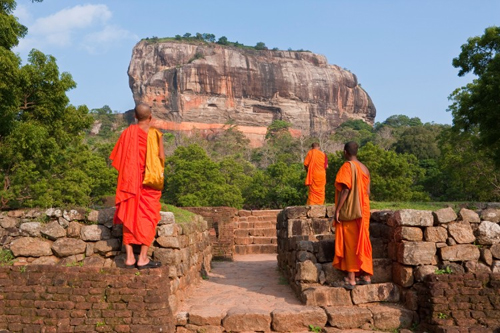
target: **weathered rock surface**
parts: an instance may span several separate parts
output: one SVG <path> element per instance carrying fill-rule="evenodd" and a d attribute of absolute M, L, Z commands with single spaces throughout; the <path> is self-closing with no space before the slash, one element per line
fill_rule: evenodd
<path fill-rule="evenodd" d="M 73 255 L 81 254 L 85 253 L 86 247 L 86 243 L 80 239 L 68 238 L 61 238 L 54 242 L 51 248 L 58 257 L 65 257 Z"/>
<path fill-rule="evenodd" d="M 269 312 L 264 310 L 258 309 L 238 308 L 234 308 L 229 310 L 226 316 L 223 320 L 223 326 L 226 331 L 263 331 L 265 332 L 270 330 L 271 320 L 271 316 Z"/>
<path fill-rule="evenodd" d="M 462 208 L 459 213 L 460 218 L 461 216 L 462 221 L 472 223 L 478 223 L 480 222 L 480 218 L 478 214 L 475 212 L 471 210 L 464 208 Z"/>
<path fill-rule="evenodd" d="M 328 65 L 326 57 L 308 52 L 247 50 L 213 44 L 199 44 L 170 41 L 155 43 L 141 41 L 134 48 L 128 72 L 130 85 L 136 104 L 141 102 L 152 105 L 154 116 L 162 120 L 155 125 L 172 130 L 190 130 L 194 128 L 207 131 L 218 130 L 231 119 L 252 140 L 260 142 L 264 139 L 266 127 L 274 120 L 283 120 L 291 123 L 298 134 L 310 135 L 329 132 L 348 119 L 360 119 L 370 124 L 374 121 L 376 110 L 368 94 L 360 87 L 354 74 L 335 65 Z"/>
<path fill-rule="evenodd" d="M 438 268 L 437 266 L 429 265 L 422 265 L 424 266 L 419 266 L 415 268 L 415 280 L 418 281 L 423 281 L 423 280 L 427 275 L 434 274 Z"/>
<path fill-rule="evenodd" d="M 223 310 L 213 305 L 209 306 L 203 305 L 198 305 L 200 306 L 195 306 L 190 309 L 189 316 L 188 320 L 190 324 L 202 326 L 210 325 L 217 326 L 221 325 L 222 320 L 226 315 L 226 311 Z"/>
<path fill-rule="evenodd" d="M 334 307 L 326 307 L 325 310 L 328 317 L 328 322 L 330 326 L 335 327 L 341 329 L 347 329 L 358 328 L 362 326 L 367 323 L 370 323 L 372 318 L 372 313 L 367 309 L 362 307 L 352 306 L 347 306 L 343 307 L 338 306 Z"/>
<path fill-rule="evenodd" d="M 461 244 L 472 243 L 475 241 L 476 237 L 474 236 L 473 231 L 469 223 L 465 222 L 461 222 L 463 223 L 450 223 L 448 227 L 448 230 L 450 234 L 458 244 Z"/>
<path fill-rule="evenodd" d="M 109 229 L 109 228 L 106 227 L 101 225 L 85 225 L 87 226 L 82 226 L 80 233 L 81 239 L 85 241 L 96 241 L 109 239 L 111 237 L 111 233 Z"/>
<path fill-rule="evenodd" d="M 280 332 L 296 332 L 309 330 L 308 329 L 311 324 L 315 327 L 324 327 L 327 322 L 327 315 L 323 309 L 319 307 L 301 307 L 299 308 L 290 308 L 276 309 L 271 313 L 272 319 L 272 330 Z"/>
<path fill-rule="evenodd" d="M 404 241 L 401 243 L 397 244 L 397 259 L 400 264 L 410 265 L 435 264 L 435 258 L 436 248 L 435 243 L 429 242 L 408 242 Z"/>
<path fill-rule="evenodd" d="M 343 288 L 337 288 L 322 286 L 314 287 L 305 290 L 302 295 L 302 300 L 304 304 L 314 306 L 348 306 L 352 305 L 352 303 L 349 291 L 348 291 Z"/>
<path fill-rule="evenodd" d="M 425 240 L 429 242 L 446 242 L 448 235 L 447 229 L 443 227 L 427 227 L 424 232 Z"/>
<path fill-rule="evenodd" d="M 38 237 L 40 236 L 40 232 L 41 226 L 40 222 L 28 222 L 20 225 L 20 230 L 28 235 L 32 237 Z"/>
<path fill-rule="evenodd" d="M 381 284 L 359 285 L 352 291 L 352 300 L 354 304 L 362 304 L 374 302 L 399 302 L 401 295 L 399 287 L 398 287 L 392 283 L 383 283 Z"/>
<path fill-rule="evenodd" d="M 373 315 L 374 327 L 380 330 L 391 331 L 403 328 L 407 328 L 411 326 L 414 318 L 414 312 L 396 305 L 375 305 L 373 306 L 369 306 L 369 310 L 371 311 Z"/>
<path fill-rule="evenodd" d="M 56 221 L 47 224 L 41 227 L 40 233 L 44 236 L 51 240 L 55 240 L 64 237 L 66 237 L 66 230 Z"/>
<path fill-rule="evenodd" d="M 51 242 L 45 241 L 41 239 L 37 238 L 27 237 L 23 237 L 13 241 L 10 248 L 14 256 L 35 257 L 48 256 L 52 255 Z"/>
<path fill-rule="evenodd" d="M 484 220 L 496 223 L 500 222 L 500 209 L 492 208 L 487 208 L 481 212 L 481 219 Z"/>
<path fill-rule="evenodd" d="M 107 240 L 102 240 L 95 243 L 94 247 L 94 251 L 100 254 L 106 254 L 107 252 L 114 251 L 119 251 L 121 248 L 121 241 L 118 239 L 109 239 Z"/>
<path fill-rule="evenodd" d="M 451 207 L 447 207 L 447 208 L 440 209 L 434 212 L 433 214 L 437 223 L 439 224 L 444 223 L 446 223 L 457 220 L 457 215 Z"/>
<path fill-rule="evenodd" d="M 392 226 L 424 226 L 428 227 L 433 225 L 433 216 L 431 211 L 416 210 L 410 209 L 402 209 L 404 210 L 399 210 L 395 212 L 393 216 L 388 220 L 388 224 Z"/>
<path fill-rule="evenodd" d="M 415 227 L 406 227 L 402 226 L 397 228 L 396 227 L 394 236 L 396 241 L 406 240 L 411 241 L 422 241 L 423 237 L 423 233 L 421 228 Z"/>
<path fill-rule="evenodd" d="M 477 239 L 480 245 L 481 244 L 485 244 L 487 245 L 500 243 L 500 225 L 497 225 L 499 224 L 488 221 L 484 221 L 480 223 L 478 230 L 478 235 Z"/>
<path fill-rule="evenodd" d="M 475 245 L 469 244 L 460 244 L 462 245 L 457 245 L 446 247 L 440 248 L 440 252 L 442 260 L 447 261 L 460 261 L 475 260 L 479 259 L 480 255 L 480 251 Z"/>

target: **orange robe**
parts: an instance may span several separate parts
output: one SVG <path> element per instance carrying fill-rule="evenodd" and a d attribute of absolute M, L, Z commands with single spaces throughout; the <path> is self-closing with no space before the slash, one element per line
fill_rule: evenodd
<path fill-rule="evenodd" d="M 148 133 L 144 131 L 136 125 L 132 125 L 122 133 L 111 154 L 112 166 L 118 170 L 118 181 L 115 200 L 116 208 L 114 219 L 114 224 L 123 224 L 123 244 L 137 244 L 150 246 L 154 239 L 155 235 L 155 229 L 160 219 L 160 213 L 161 205 L 160 203 L 161 191 L 142 185 L 144 177 Z"/>
<path fill-rule="evenodd" d="M 307 201 L 306 205 L 323 205 L 325 200 L 326 171 L 327 163 L 328 165 L 326 154 L 317 149 L 311 149 L 308 153 L 304 161 L 304 166 L 308 167 L 307 168 L 307 177 L 306 175 L 305 185 L 309 187 L 309 192 Z"/>
<path fill-rule="evenodd" d="M 362 214 L 362 218 L 351 221 L 343 221 L 340 223 L 335 223 L 335 254 L 333 266 L 338 269 L 349 272 L 363 272 L 373 276 L 372 246 L 369 237 L 370 208 L 368 191 L 370 179 L 362 170 L 358 162 L 353 162 L 356 166 L 358 175 L 357 185 L 360 196 Z M 352 185 L 351 167 L 350 163 L 345 162 L 339 170 L 337 174 L 335 184 L 336 192 L 335 205 L 338 205 L 339 195 L 342 188 L 341 184 L 345 184 L 350 189 L 352 189 Z"/>

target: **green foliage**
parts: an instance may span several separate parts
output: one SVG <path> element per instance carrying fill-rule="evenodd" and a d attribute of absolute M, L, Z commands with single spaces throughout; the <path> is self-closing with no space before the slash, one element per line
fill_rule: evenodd
<path fill-rule="evenodd" d="M 439 161 L 441 173 L 435 183 L 436 188 L 441 188 L 441 198 L 448 200 L 465 201 L 496 201 L 500 200 L 500 172 L 486 151 L 477 149 L 474 143 L 477 139 L 477 135 L 465 133 L 459 134 L 452 130 L 445 130 L 440 138 L 441 154 Z"/>
<path fill-rule="evenodd" d="M 357 142 L 360 146 L 364 146 L 368 142 L 373 141 L 374 138 L 373 127 L 361 120 L 348 120 L 340 125 L 335 132 L 334 138 L 339 142 L 347 142 L 352 141 Z"/>
<path fill-rule="evenodd" d="M 322 332 L 322 328 L 320 326 L 310 325 L 308 327 L 310 332 L 320 333 Z"/>
<path fill-rule="evenodd" d="M 424 201 L 429 200 L 428 195 L 420 188 L 416 186 L 420 178 L 423 177 L 424 171 L 418 164 L 415 156 L 407 154 L 398 154 L 393 151 L 385 151 L 369 142 L 368 144 L 360 149 L 358 153 L 359 159 L 369 168 L 371 175 L 371 199 L 381 201 Z"/>
<path fill-rule="evenodd" d="M 217 163 L 212 161 L 201 147 L 197 145 L 191 145 L 186 147 L 179 147 L 175 150 L 174 155 L 166 159 L 166 190 L 165 194 L 167 202 L 180 206 L 223 206 L 242 207 L 243 201 L 240 189 L 234 185 L 228 184 Z"/>
<path fill-rule="evenodd" d="M 3 266 L 9 266 L 13 264 L 15 258 L 11 251 L 10 250 L 2 249 L 0 251 L 0 267 Z"/>
<path fill-rule="evenodd" d="M 447 266 L 443 269 L 437 269 L 435 272 L 436 275 L 448 274 L 452 274 L 453 272 L 451 268 L 449 267 L 451 266 Z"/>
<path fill-rule="evenodd" d="M 268 49 L 265 44 L 266 43 L 260 42 L 259 42 L 255 45 L 255 49 L 258 50 L 266 50 Z"/>
<path fill-rule="evenodd" d="M 439 136 L 441 130 L 441 126 L 433 125 L 428 125 L 426 126 L 416 126 L 405 128 L 400 135 L 400 136 L 394 145 L 396 153 L 406 153 L 415 155 L 419 160 L 426 159 L 437 159 L 440 154 L 437 137 Z"/>
<path fill-rule="evenodd" d="M 204 57 L 203 53 L 199 52 L 196 52 L 194 56 L 187 62 L 190 63 L 196 60 L 200 59 L 204 59 Z"/>
<path fill-rule="evenodd" d="M 3 185 L 0 189 L 0 200 L 1 208 L 13 208 L 22 206 L 87 205 L 104 193 L 109 193 L 114 185 L 114 173 L 110 171 L 104 158 L 92 153 L 82 141 L 84 132 L 94 122 L 85 106 L 71 106 L 65 92 L 77 86 L 69 73 L 60 73 L 54 57 L 33 49 L 29 54 L 27 64 L 21 67 L 19 59 L 10 50 L 25 33 L 25 29 L 11 14 L 15 6 L 15 1 L 4 1 L 0 9 L 0 26 L 9 27 L 2 31 L 0 51 L 0 96 L 2 101 L 0 108 L 2 115 L 0 119 L 0 177 Z"/>
<path fill-rule="evenodd" d="M 149 43 L 154 43 L 170 41 L 177 41 L 181 42 L 210 44 L 216 43 L 220 45 L 226 46 L 230 46 L 244 49 L 255 50 L 268 50 L 264 42 L 259 42 L 254 46 L 250 46 L 237 42 L 239 41 L 233 42 L 229 41 L 227 37 L 223 36 L 218 39 L 217 40 L 215 35 L 210 33 L 201 33 L 197 32 L 194 36 L 190 33 L 186 33 L 183 35 L 176 35 L 173 37 L 169 37 L 159 38 L 155 36 L 148 38 L 143 39 Z M 296 51 L 299 52 L 311 52 L 303 49 Z M 273 50 L 278 50 L 278 48 L 274 48 Z"/>
<path fill-rule="evenodd" d="M 448 315 L 440 312 L 441 313 L 438 313 L 437 317 L 440 319 L 448 319 Z"/>
<path fill-rule="evenodd" d="M 161 210 L 164 211 L 172 212 L 174 214 L 175 218 L 175 222 L 178 224 L 183 224 L 187 223 L 194 222 L 196 214 L 193 213 L 184 209 L 179 208 L 168 204 L 162 203 L 161 206 Z"/>
<path fill-rule="evenodd" d="M 453 102 L 449 109 L 453 112 L 453 128 L 460 133 L 466 132 L 477 136 L 476 146 L 487 151 L 494 160 L 497 166 L 500 166 L 500 128 L 498 124 L 500 117 L 500 106 L 497 99 L 500 94 L 500 27 L 487 27 L 483 35 L 469 38 L 466 44 L 461 45 L 461 54 L 453 60 L 453 66 L 460 69 L 458 75 L 463 76 L 468 73 L 473 73 L 477 78 L 465 86 L 457 89 L 451 94 L 450 98 Z"/>

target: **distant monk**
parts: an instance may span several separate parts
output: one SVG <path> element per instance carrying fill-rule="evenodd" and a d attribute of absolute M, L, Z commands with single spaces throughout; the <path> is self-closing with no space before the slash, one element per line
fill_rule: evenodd
<path fill-rule="evenodd" d="M 328 167 L 328 160 L 326 154 L 319 149 L 320 148 L 319 143 L 313 143 L 304 161 L 304 166 L 307 173 L 305 184 L 309 189 L 307 205 L 323 205 L 325 200 L 326 171 Z"/>
<path fill-rule="evenodd" d="M 339 170 L 336 177 L 335 184 L 336 193 L 335 198 L 335 221 L 334 225 L 336 229 L 335 234 L 335 254 L 333 266 L 338 269 L 347 272 L 347 276 L 342 286 L 347 289 L 353 289 L 356 284 L 367 284 L 371 283 L 371 276 L 373 275 L 372 248 L 369 236 L 370 207 L 369 203 L 370 185 L 370 174 L 368 168 L 357 159 L 358 144 L 354 142 L 347 142 L 344 148 L 344 156 L 346 161 Z M 346 201 L 350 191 L 354 191 L 357 186 L 362 217 L 351 221 L 339 221 L 339 213 Z M 357 174 L 356 183 L 352 183 L 352 168 L 349 162 L 353 162 Z M 360 276 L 357 283 L 356 279 L 356 275 Z"/>
<path fill-rule="evenodd" d="M 118 170 L 118 181 L 116 193 L 116 209 L 114 219 L 114 224 L 123 224 L 123 241 L 126 251 L 125 267 L 142 269 L 160 267 L 162 263 L 149 260 L 147 256 L 148 249 L 155 237 L 155 229 L 160 219 L 160 203 L 161 191 L 143 185 L 143 181 L 145 172 L 148 132 L 153 129 L 150 125 L 152 115 L 150 107 L 144 104 L 138 104 L 135 109 L 135 116 L 137 124 L 129 126 L 121 135 L 110 156 L 112 166 Z M 159 158 L 164 160 L 163 140 L 159 140 Z M 133 244 L 140 245 L 140 253 L 136 261 L 133 251 Z"/>

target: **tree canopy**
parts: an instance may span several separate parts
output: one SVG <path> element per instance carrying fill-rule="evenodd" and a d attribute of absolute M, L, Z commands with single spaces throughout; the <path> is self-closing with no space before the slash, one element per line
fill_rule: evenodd
<path fill-rule="evenodd" d="M 459 69 L 458 76 L 463 76 L 468 73 L 473 73 L 476 77 L 473 81 L 465 86 L 455 90 L 449 98 L 454 102 L 450 107 L 453 115 L 453 126 L 456 131 L 477 135 L 476 148 L 485 149 L 487 154 L 491 155 L 498 166 L 500 166 L 500 128 L 498 124 L 500 120 L 500 105 L 499 101 L 500 91 L 500 27 L 493 26 L 485 29 L 484 35 L 469 38 L 466 44 L 462 44 L 461 51 L 458 57 L 453 59 L 453 66 Z"/>

